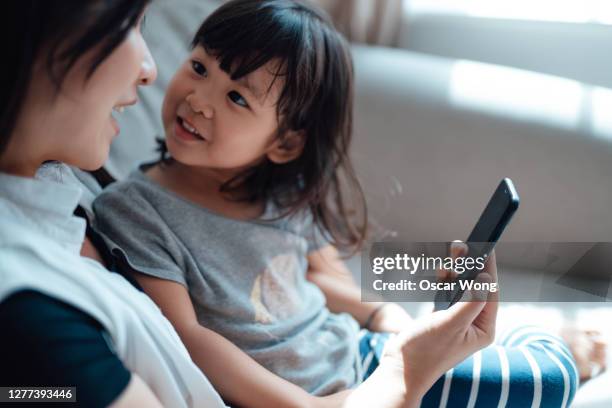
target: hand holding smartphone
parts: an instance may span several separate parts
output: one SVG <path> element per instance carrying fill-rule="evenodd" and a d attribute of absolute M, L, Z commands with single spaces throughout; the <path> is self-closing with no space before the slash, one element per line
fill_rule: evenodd
<path fill-rule="evenodd" d="M 518 208 L 520 200 L 517 192 L 512 182 L 509 178 L 504 178 L 500 183 L 492 196 L 467 240 L 468 251 L 467 256 L 475 259 L 480 257 L 487 258 Z M 461 285 L 454 285 L 455 289 L 450 291 L 440 291 L 436 292 L 435 301 L 435 310 L 442 310 L 448 308 L 461 299 L 464 292 L 461 288 Z M 481 271 L 477 269 L 473 269 L 465 272 L 456 278 L 456 280 L 473 280 Z"/>

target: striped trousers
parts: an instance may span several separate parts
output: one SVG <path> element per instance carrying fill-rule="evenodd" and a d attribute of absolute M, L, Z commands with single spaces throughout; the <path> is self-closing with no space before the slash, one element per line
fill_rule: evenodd
<path fill-rule="evenodd" d="M 513 329 L 500 338 L 498 342 L 472 355 L 438 379 L 424 397 L 421 404 L 422 408 L 466 407 L 470 408 L 477 407 L 493 408 L 497 407 L 528 408 L 542 407 L 547 408 L 569 407 L 579 383 L 579 375 L 571 353 L 562 339 L 537 327 L 524 326 Z M 377 366 L 385 344 L 391 335 L 384 333 L 373 333 L 363 329 L 360 334 L 359 345 L 363 371 L 363 379 L 367 378 Z"/>

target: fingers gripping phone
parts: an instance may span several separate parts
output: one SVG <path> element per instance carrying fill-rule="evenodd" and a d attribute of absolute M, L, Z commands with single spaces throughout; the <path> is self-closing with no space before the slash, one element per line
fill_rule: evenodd
<path fill-rule="evenodd" d="M 516 211 L 518 208 L 520 200 L 517 192 L 512 182 L 509 178 L 504 178 L 500 183 L 492 196 L 467 240 L 468 251 L 467 256 L 474 258 L 482 257 L 486 259 L 489 255 Z M 448 308 L 461 299 L 464 291 L 461 289 L 461 285 L 457 284 L 454 290 L 444 291 L 437 291 L 435 298 L 435 310 L 442 310 Z M 456 280 L 472 280 L 482 271 L 475 268 L 465 272 L 456 278 Z"/>

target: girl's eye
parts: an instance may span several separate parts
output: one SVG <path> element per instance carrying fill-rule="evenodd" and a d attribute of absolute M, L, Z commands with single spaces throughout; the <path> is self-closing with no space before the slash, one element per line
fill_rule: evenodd
<path fill-rule="evenodd" d="M 207 71 L 203 64 L 195 60 L 192 60 L 191 63 L 193 71 L 197 73 L 198 75 L 202 76 L 206 76 L 207 72 Z"/>
<path fill-rule="evenodd" d="M 228 93 L 229 98 L 236 104 L 243 107 L 249 107 L 249 106 L 247 102 L 239 93 L 235 91 L 232 91 Z"/>

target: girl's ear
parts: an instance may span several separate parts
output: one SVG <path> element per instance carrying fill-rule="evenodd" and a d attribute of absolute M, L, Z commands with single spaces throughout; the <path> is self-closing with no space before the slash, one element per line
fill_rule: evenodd
<path fill-rule="evenodd" d="M 304 147 L 306 138 L 303 131 L 288 131 L 282 140 L 280 139 L 275 140 L 267 152 L 267 157 L 273 162 L 277 164 L 283 164 L 292 161 L 301 155 Z"/>

